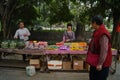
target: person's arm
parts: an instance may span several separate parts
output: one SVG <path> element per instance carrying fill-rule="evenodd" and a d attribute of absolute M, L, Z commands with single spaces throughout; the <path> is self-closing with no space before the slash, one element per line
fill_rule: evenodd
<path fill-rule="evenodd" d="M 103 69 L 102 68 L 102 66 L 106 58 L 108 51 L 108 46 L 109 40 L 107 36 L 105 35 L 103 35 L 100 39 L 100 54 L 98 63 L 97 68 L 99 70 Z"/>
<path fill-rule="evenodd" d="M 28 34 L 23 35 L 26 36 L 30 36 L 31 35 L 28 29 L 26 27 L 25 29 L 27 33 Z"/>
<path fill-rule="evenodd" d="M 18 30 L 15 32 L 14 39 L 17 39 L 19 34 L 18 35 Z"/>
<path fill-rule="evenodd" d="M 63 40 L 61 41 L 65 42 L 65 36 L 63 36 Z"/>
<path fill-rule="evenodd" d="M 62 42 L 65 42 L 66 41 L 65 37 L 66 33 L 65 31 L 62 38 L 63 39 Z"/>
<path fill-rule="evenodd" d="M 72 39 L 70 39 L 71 41 L 75 40 L 75 35 L 73 31 L 72 34 Z"/>

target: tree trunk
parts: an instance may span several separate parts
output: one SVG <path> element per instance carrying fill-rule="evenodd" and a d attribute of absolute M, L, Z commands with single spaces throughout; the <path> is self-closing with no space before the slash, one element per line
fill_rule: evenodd
<path fill-rule="evenodd" d="M 8 0 L 6 3 L 6 5 L 3 5 L 1 2 L 0 7 L 0 12 L 1 10 L 0 15 L 2 18 L 1 19 L 1 23 L 3 34 L 3 38 L 5 39 L 9 39 L 10 33 L 11 33 L 10 30 L 11 26 L 10 28 L 11 24 L 10 26 L 10 22 L 12 15 L 12 14 L 15 9 L 17 5 L 17 1 L 19 0 L 16 0 L 16 2 L 13 0 Z"/>
<path fill-rule="evenodd" d="M 4 19 L 3 17 L 2 19 L 2 23 L 1 21 L 3 32 L 3 37 L 4 39 L 8 39 L 10 37 L 6 35 L 9 35 L 10 23 L 9 25 L 10 21 L 10 17 L 9 19 L 8 15 L 5 15 Z"/>
<path fill-rule="evenodd" d="M 117 50 L 119 47 L 120 43 L 119 42 L 119 38 L 120 36 L 118 32 L 116 32 L 116 28 L 119 21 L 120 17 L 118 10 L 113 10 L 113 25 L 112 38 L 112 47 L 116 48 Z"/>
<path fill-rule="evenodd" d="M 77 41 L 84 41 L 85 40 L 83 36 L 84 36 L 84 27 L 80 24 L 82 23 L 77 23 L 76 28 L 75 34 L 76 40 Z"/>

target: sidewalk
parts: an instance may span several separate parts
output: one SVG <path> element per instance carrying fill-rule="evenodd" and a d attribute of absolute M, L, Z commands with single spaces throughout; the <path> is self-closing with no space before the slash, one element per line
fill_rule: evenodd
<path fill-rule="evenodd" d="M 88 77 L 89 74 L 88 73 L 84 73 L 70 72 L 56 72 L 44 73 L 40 73 L 38 70 L 36 74 L 37 75 L 35 75 L 31 77 L 27 76 L 26 73 L 25 69 L 21 69 L 15 68 L 16 69 L 12 68 L 0 68 L 0 80 L 89 80 Z M 120 69 L 120 64 L 118 64 L 117 67 L 117 72 L 113 75 L 109 75 L 109 76 L 108 80 L 120 80 L 120 71 L 119 67 Z"/>
<path fill-rule="evenodd" d="M 53 71 L 49 73 L 40 73 L 38 69 L 36 74 L 37 75 L 35 75 L 31 77 L 27 76 L 26 74 L 26 70 L 22 68 L 23 69 L 19 68 L 12 68 L 0 67 L 0 80 L 89 80 L 89 75 L 88 73 L 78 72 L 56 72 L 58 71 L 54 72 Z M 112 75 L 110 74 L 108 78 L 108 80 L 120 80 L 120 62 L 118 62 L 117 65 L 116 73 Z M 19 64 L 21 63 L 17 64 L 16 65 L 20 66 L 18 67 L 23 66 Z M 6 65 L 8 64 L 6 63 L 5 63 Z"/>
<path fill-rule="evenodd" d="M 44 73 L 40 73 L 38 70 L 36 74 L 37 75 L 35 75 L 31 77 L 27 76 L 25 70 L 23 69 L 15 69 L 15 70 L 12 68 L 0 68 L 0 80 L 88 80 L 88 73 L 83 73 L 69 72 L 56 72 Z"/>

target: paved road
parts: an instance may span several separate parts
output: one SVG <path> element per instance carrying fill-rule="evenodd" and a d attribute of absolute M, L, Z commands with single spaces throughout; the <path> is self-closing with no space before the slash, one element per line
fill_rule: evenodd
<path fill-rule="evenodd" d="M 27 76 L 26 74 L 26 70 L 25 69 L 11 68 L 0 67 L 0 80 L 89 80 L 88 77 L 89 74 L 88 73 L 84 73 L 70 72 L 56 72 L 44 73 L 40 73 L 38 70 L 36 74 L 37 75 L 35 75 L 31 77 Z M 108 78 L 108 80 L 120 80 L 120 60 L 117 64 L 117 66 L 116 73 L 113 75 L 110 74 Z"/>
<path fill-rule="evenodd" d="M 88 77 L 88 73 L 84 73 L 70 72 L 58 72 L 44 73 L 40 73 L 38 70 L 36 74 L 37 75 L 35 75 L 31 77 L 30 77 L 26 75 L 26 71 L 24 69 L 10 68 L 2 68 L 4 67 L 0 68 L 0 80 L 89 80 Z M 120 80 L 120 62 L 117 66 L 117 72 L 113 75 L 109 75 L 109 76 L 108 80 Z"/>

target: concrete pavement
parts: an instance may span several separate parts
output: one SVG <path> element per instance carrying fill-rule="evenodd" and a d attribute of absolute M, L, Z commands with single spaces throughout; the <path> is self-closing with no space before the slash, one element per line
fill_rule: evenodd
<path fill-rule="evenodd" d="M 31 77 L 27 76 L 26 71 L 26 70 L 22 68 L 23 69 L 17 68 L 12 68 L 0 67 L 0 80 L 89 80 L 88 76 L 90 75 L 88 73 L 76 72 L 57 72 L 59 71 L 53 72 L 53 71 L 49 73 L 43 73 L 39 72 L 39 71 L 38 69 L 36 74 L 37 75 L 35 75 Z M 120 62 L 117 62 L 117 66 L 116 73 L 112 75 L 111 74 L 109 75 L 108 80 L 120 80 Z M 21 65 L 19 64 L 21 63 L 17 64 L 15 65 Z"/>
<path fill-rule="evenodd" d="M 81 73 L 75 72 L 56 72 L 44 73 L 40 73 L 38 70 L 36 74 L 37 75 L 35 75 L 31 77 L 27 76 L 26 73 L 25 69 L 11 68 L 6 68 L 0 67 L 0 80 L 89 80 L 88 77 L 89 74 L 87 73 L 83 73 L 79 72 Z M 120 80 L 120 63 L 117 63 L 117 70 L 115 74 L 113 75 L 110 74 L 108 80 Z"/>

